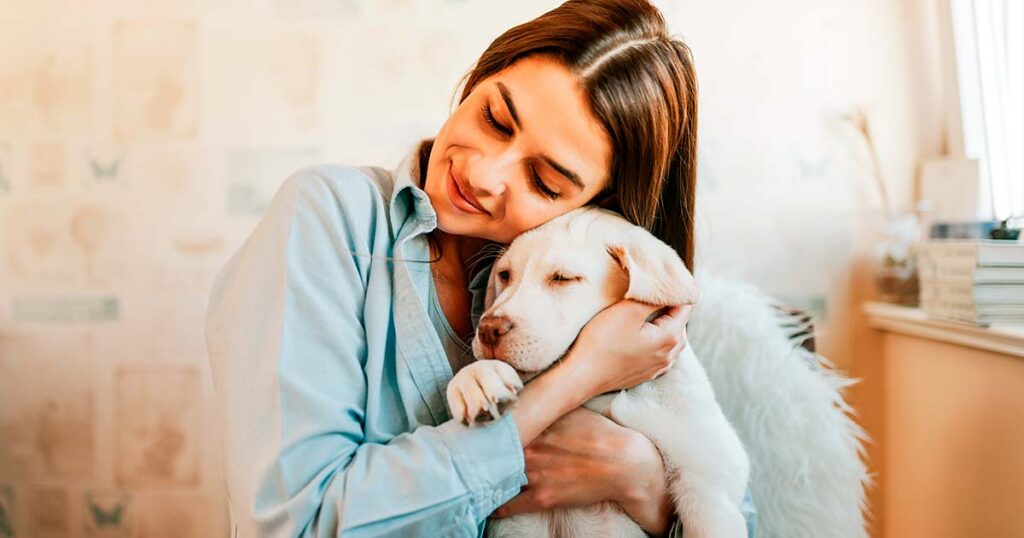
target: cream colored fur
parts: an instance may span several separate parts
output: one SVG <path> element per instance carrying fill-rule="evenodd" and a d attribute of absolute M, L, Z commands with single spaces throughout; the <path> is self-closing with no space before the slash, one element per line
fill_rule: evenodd
<path fill-rule="evenodd" d="M 470 424 L 499 416 L 505 406 L 514 401 L 521 385 L 563 357 L 586 322 L 603 309 L 626 297 L 657 305 L 693 304 L 699 296 L 694 280 L 673 249 L 611 212 L 583 207 L 520 236 L 493 265 L 487 296 L 487 308 L 473 346 L 478 361 L 460 370 L 448 386 L 448 399 L 453 415 Z M 586 406 L 644 434 L 660 449 L 668 467 L 670 489 L 687 538 L 745 538 L 747 525 L 739 509 L 751 468 L 743 445 L 717 403 L 712 386 L 691 345 L 687 347 L 670 370 L 652 382 L 589 401 Z M 492 520 L 488 535 L 542 537 L 645 536 L 644 532 L 612 503 L 577 509 L 562 509 Z M 492 346 L 482 343 L 480 331 L 487 316 L 508 320 L 512 327 Z"/>

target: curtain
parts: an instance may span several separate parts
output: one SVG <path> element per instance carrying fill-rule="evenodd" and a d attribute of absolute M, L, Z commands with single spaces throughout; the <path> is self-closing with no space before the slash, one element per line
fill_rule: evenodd
<path fill-rule="evenodd" d="M 978 158 L 980 167 L 979 210 L 983 216 L 999 219 L 1024 215 L 1024 0 L 949 0 L 959 87 L 964 138 L 964 152 L 968 158 Z"/>

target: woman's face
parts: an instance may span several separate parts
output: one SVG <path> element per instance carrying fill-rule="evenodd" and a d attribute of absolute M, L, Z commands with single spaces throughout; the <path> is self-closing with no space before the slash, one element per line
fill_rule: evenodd
<path fill-rule="evenodd" d="M 541 56 L 530 56 L 480 82 L 447 120 L 435 139 L 429 160 L 424 188 L 438 216 L 438 227 L 446 233 L 508 243 L 519 234 L 585 204 L 605 187 L 609 178 L 611 145 L 607 135 L 591 112 L 585 95 L 572 72 L 552 59 Z"/>

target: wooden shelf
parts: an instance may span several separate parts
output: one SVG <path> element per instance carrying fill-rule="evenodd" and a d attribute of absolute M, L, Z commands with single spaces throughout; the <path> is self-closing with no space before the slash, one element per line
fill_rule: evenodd
<path fill-rule="evenodd" d="M 876 302 L 868 302 L 863 304 L 863 310 L 868 316 L 870 325 L 878 329 L 1000 353 L 1024 358 L 1024 325 L 995 325 L 988 327 L 979 327 L 931 319 L 921 309 Z"/>

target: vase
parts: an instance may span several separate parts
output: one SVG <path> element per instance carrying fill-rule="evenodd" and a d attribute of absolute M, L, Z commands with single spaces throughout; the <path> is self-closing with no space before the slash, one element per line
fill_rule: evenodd
<path fill-rule="evenodd" d="M 887 219 L 882 235 L 875 249 L 874 264 L 874 279 L 881 301 L 906 306 L 919 306 L 919 284 L 917 266 L 917 246 L 920 236 L 920 226 L 918 216 L 913 213 L 899 213 Z"/>

